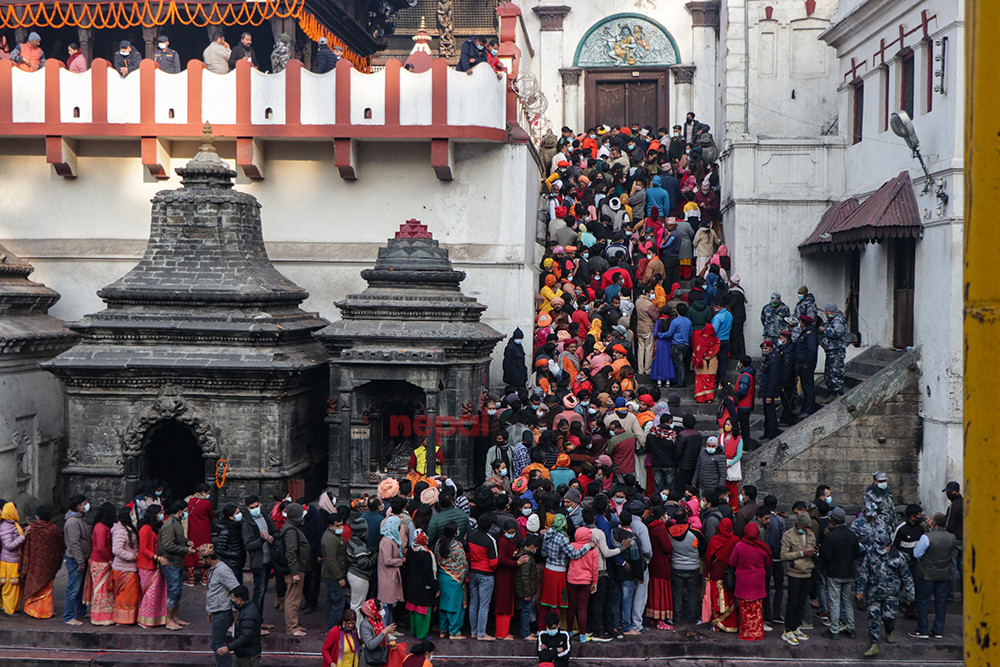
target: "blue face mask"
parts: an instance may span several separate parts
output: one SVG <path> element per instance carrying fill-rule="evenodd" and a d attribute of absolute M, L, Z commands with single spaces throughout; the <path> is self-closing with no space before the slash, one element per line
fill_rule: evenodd
<path fill-rule="evenodd" d="M 188 519 L 189 514 L 188 511 L 185 510 L 182 515 L 182 520 L 184 520 Z"/>
<path fill-rule="evenodd" d="M 482 51 L 484 48 L 484 46 L 482 45 L 478 45 L 477 43 L 476 47 L 478 51 Z"/>
<path fill-rule="evenodd" d="M 555 629 L 546 629 L 547 634 L 550 636 L 555 636 L 559 632 L 558 628 L 553 628 Z"/>
<path fill-rule="evenodd" d="M 797 298 L 799 301 L 803 300 L 805 295 L 799 294 L 798 293 Z"/>

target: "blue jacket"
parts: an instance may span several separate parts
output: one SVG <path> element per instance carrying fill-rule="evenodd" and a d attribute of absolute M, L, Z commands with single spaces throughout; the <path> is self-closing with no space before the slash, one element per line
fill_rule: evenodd
<path fill-rule="evenodd" d="M 794 356 L 796 369 L 806 368 L 807 369 L 815 370 L 817 362 L 818 338 L 817 330 L 813 324 L 809 324 L 800 334 L 799 338 L 795 343 L 795 352 Z"/>
<path fill-rule="evenodd" d="M 335 69 L 338 59 L 328 45 L 320 45 L 317 51 L 316 66 L 315 73 L 320 74 L 326 73 Z"/>
<path fill-rule="evenodd" d="M 646 215 L 649 216 L 653 207 L 656 207 L 662 217 L 666 217 L 669 213 L 671 209 L 669 193 L 661 185 L 661 177 L 657 175 L 652 178 L 651 187 L 646 189 Z"/>
<path fill-rule="evenodd" d="M 474 38 L 470 37 L 462 45 L 459 61 L 456 68 L 459 71 L 468 71 L 481 62 L 487 62 L 486 49 L 479 50 L 476 45 Z M 474 63 L 469 61 L 474 59 Z"/>
<path fill-rule="evenodd" d="M 678 316 L 672 320 L 670 325 L 667 331 L 657 334 L 658 338 L 669 340 L 671 345 L 689 345 L 693 326 L 691 320 L 685 316 Z"/>
<path fill-rule="evenodd" d="M 729 341 L 733 319 L 732 314 L 726 309 L 721 309 L 712 319 L 712 324 L 715 330 L 716 334 L 720 341 Z"/>
<path fill-rule="evenodd" d="M 658 177 L 661 179 L 661 185 L 667 192 L 669 196 L 669 201 L 674 203 L 674 208 L 680 204 L 681 196 L 679 180 L 669 174 L 663 174 Z"/>
<path fill-rule="evenodd" d="M 780 363 L 781 365 L 780 355 L 777 351 L 774 351 L 764 356 L 761 364 L 760 381 L 759 385 L 762 398 L 778 398 L 780 394 L 780 389 L 782 382 Z"/>

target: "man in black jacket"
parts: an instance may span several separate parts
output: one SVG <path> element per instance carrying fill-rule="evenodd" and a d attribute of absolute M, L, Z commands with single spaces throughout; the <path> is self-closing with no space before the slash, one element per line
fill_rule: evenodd
<path fill-rule="evenodd" d="M 226 504 L 222 510 L 222 517 L 219 523 L 219 530 L 213 538 L 213 544 L 220 559 L 231 569 L 241 584 L 243 569 L 246 558 L 246 553 L 240 525 L 242 521 L 242 513 L 235 504 Z"/>
<path fill-rule="evenodd" d="M 829 514 L 831 528 L 825 536 L 820 548 L 820 559 L 825 568 L 829 601 L 830 636 L 836 640 L 841 634 L 854 639 L 854 609 L 851 597 L 856 571 L 856 560 L 863 555 L 857 538 L 846 524 L 846 513 L 841 507 L 835 507 Z"/>
<path fill-rule="evenodd" d="M 691 484 L 703 443 L 703 437 L 700 431 L 696 429 L 697 420 L 693 414 L 684 414 L 682 421 L 683 429 L 678 432 L 677 439 L 677 471 L 676 488 L 682 490 Z"/>
<path fill-rule="evenodd" d="M 774 342 L 768 339 L 761 342 L 762 359 L 760 373 L 759 389 L 763 406 L 764 418 L 764 432 L 760 442 L 764 443 L 776 437 L 779 433 L 778 428 L 777 405 L 780 400 L 781 382 L 780 355 L 774 351 Z"/>
<path fill-rule="evenodd" d="M 235 69 L 238 61 L 244 59 L 249 60 L 255 70 L 259 68 L 252 46 L 252 38 L 249 32 L 243 32 L 240 41 L 236 46 L 232 48 L 230 55 L 229 64 L 231 70 Z"/>
<path fill-rule="evenodd" d="M 520 328 L 516 328 L 508 341 L 504 351 L 503 364 L 503 381 L 505 385 L 520 388 L 525 387 L 528 377 L 525 353 L 523 346 L 524 334 Z"/>
<path fill-rule="evenodd" d="M 284 606 L 286 626 L 286 633 L 291 636 L 305 636 L 306 632 L 299 623 L 299 611 L 306 574 L 309 570 L 312 557 L 309 543 L 301 528 L 304 510 L 300 503 L 290 503 L 285 507 L 286 520 L 280 535 L 281 546 L 284 550 L 285 563 L 287 564 L 287 572 L 284 576 L 287 587 Z"/>
<path fill-rule="evenodd" d="M 253 577 L 254 586 L 252 600 L 258 610 L 262 610 L 267 587 L 267 583 L 272 567 L 272 556 L 271 547 L 277 534 L 276 527 L 268 514 L 262 511 L 258 497 L 253 494 L 245 498 L 245 511 L 241 527 L 247 565 Z M 276 573 L 276 578 L 281 576 Z"/>
<path fill-rule="evenodd" d="M 326 73 L 334 70 L 339 59 L 329 47 L 327 38 L 321 37 L 318 44 L 315 73 L 320 74 Z"/>
<path fill-rule="evenodd" d="M 262 651 L 260 638 L 261 634 L 261 612 L 251 600 L 247 586 L 237 586 L 230 594 L 234 608 L 238 611 L 233 627 L 233 639 L 227 644 L 218 648 L 215 653 L 220 656 L 225 656 L 231 653 L 235 656 L 234 667 L 259 667 Z"/>
<path fill-rule="evenodd" d="M 775 351 L 779 358 L 779 365 L 781 412 L 778 423 L 785 425 L 793 425 L 796 419 L 795 414 L 796 379 L 794 359 L 794 345 L 792 341 L 792 333 L 787 328 L 780 331 Z"/>
<path fill-rule="evenodd" d="M 804 315 L 799 318 L 801 323 L 801 332 L 798 339 L 795 343 L 795 368 L 802 388 L 803 400 L 801 413 L 803 417 L 810 415 L 816 411 L 814 375 L 817 363 L 818 339 L 818 333 L 812 317 Z"/>
<path fill-rule="evenodd" d="M 476 65 L 480 63 L 487 62 L 486 49 L 486 36 L 478 35 L 469 38 L 463 43 L 459 60 L 456 67 L 457 71 L 470 71 Z"/>

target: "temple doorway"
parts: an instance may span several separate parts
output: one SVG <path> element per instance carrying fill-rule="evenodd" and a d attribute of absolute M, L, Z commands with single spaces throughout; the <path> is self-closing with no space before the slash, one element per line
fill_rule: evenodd
<path fill-rule="evenodd" d="M 205 464 L 196 434 L 187 426 L 173 419 L 160 422 L 150 428 L 145 439 L 145 479 L 161 479 L 169 485 L 174 498 L 184 498 L 193 493 L 196 486 L 205 481 Z"/>

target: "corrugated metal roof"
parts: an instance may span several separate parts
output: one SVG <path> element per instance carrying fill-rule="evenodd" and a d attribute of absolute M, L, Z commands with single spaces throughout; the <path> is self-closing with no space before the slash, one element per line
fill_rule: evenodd
<path fill-rule="evenodd" d="M 818 225 L 812 233 L 799 247 L 800 253 L 804 255 L 814 254 L 823 251 L 825 247 L 831 240 L 831 231 L 856 210 L 860 205 L 856 198 L 852 197 L 832 205 L 825 211 Z"/>
<path fill-rule="evenodd" d="M 829 209 L 807 241 L 800 246 L 800 252 L 804 255 L 820 251 L 850 250 L 878 240 L 890 238 L 919 238 L 922 233 L 922 227 L 919 209 L 909 172 L 904 171 L 884 184 L 863 203 L 844 215 L 849 199 Z"/>

